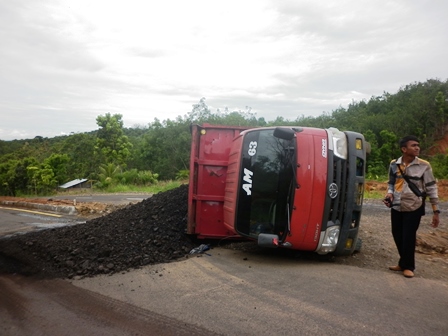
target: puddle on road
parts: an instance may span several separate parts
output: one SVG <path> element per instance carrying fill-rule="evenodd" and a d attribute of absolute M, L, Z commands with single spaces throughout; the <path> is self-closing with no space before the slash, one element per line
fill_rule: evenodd
<path fill-rule="evenodd" d="M 22 217 L 32 218 L 34 220 L 32 222 L 26 221 L 21 222 L 19 227 L 15 228 L 11 227 L 4 232 L 0 232 L 0 239 L 11 237 L 18 235 L 22 235 L 31 232 L 39 231 L 49 229 L 53 229 L 67 226 L 71 226 L 80 224 L 84 224 L 87 222 L 85 220 L 81 221 L 69 218 L 58 218 L 25 213 L 18 214 Z"/>
<path fill-rule="evenodd" d="M 28 223 L 28 224 L 37 228 L 43 229 L 52 228 L 57 228 L 67 226 L 71 226 L 81 224 L 85 224 L 86 222 L 84 221 L 82 222 L 75 222 L 57 223 Z"/>

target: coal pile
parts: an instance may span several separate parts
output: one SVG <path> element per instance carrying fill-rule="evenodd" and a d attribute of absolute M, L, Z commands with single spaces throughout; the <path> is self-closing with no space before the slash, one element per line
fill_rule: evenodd
<path fill-rule="evenodd" d="M 125 271 L 145 265 L 167 262 L 177 259 L 186 255 L 195 245 L 186 234 L 188 203 L 188 186 L 184 185 L 178 188 L 158 194 L 141 202 L 113 212 L 105 216 L 90 220 L 83 224 L 35 232 L 0 240 L 0 272 L 32 274 L 48 277 L 72 278 L 77 276 L 82 277 L 89 277 L 99 274 L 110 274 Z"/>

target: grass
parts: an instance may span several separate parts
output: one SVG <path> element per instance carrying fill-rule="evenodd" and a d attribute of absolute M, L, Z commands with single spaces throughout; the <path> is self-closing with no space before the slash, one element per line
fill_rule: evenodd
<path fill-rule="evenodd" d="M 367 199 L 383 199 L 385 196 L 385 192 L 383 191 L 365 191 L 364 194 L 364 198 Z"/>
<path fill-rule="evenodd" d="M 160 181 L 155 184 L 148 186 L 124 185 L 121 184 L 117 185 L 110 186 L 104 189 L 93 188 L 77 189 L 73 189 L 53 194 L 54 195 L 92 194 L 109 193 L 135 193 L 154 194 L 174 189 L 184 184 L 189 184 L 188 178 L 187 180 L 178 180 Z M 24 197 L 31 197 L 36 195 L 21 196 Z M 41 194 L 39 197 L 43 197 Z M 52 195 L 46 195 L 48 197 Z"/>
<path fill-rule="evenodd" d="M 366 186 L 364 192 L 364 199 L 383 199 L 385 196 L 387 192 L 387 179 L 369 179 L 365 181 Z M 367 186 L 369 185 L 370 187 Z"/>
<path fill-rule="evenodd" d="M 105 189 L 101 190 L 101 192 L 112 193 L 149 193 L 153 194 L 169 190 L 174 189 L 184 184 L 188 184 L 188 180 L 171 180 L 167 181 L 160 181 L 153 185 L 147 186 L 123 185 L 119 185 L 111 186 Z"/>

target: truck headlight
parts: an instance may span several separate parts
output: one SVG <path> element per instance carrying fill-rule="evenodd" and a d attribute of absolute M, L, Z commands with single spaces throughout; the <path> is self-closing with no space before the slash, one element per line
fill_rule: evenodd
<path fill-rule="evenodd" d="M 334 154 L 335 155 L 343 159 L 347 159 L 347 140 L 346 136 L 344 132 L 340 131 L 336 128 L 330 128 L 327 130 L 329 136 L 332 141 L 333 148 Z"/>
<path fill-rule="evenodd" d="M 336 248 L 338 242 L 340 231 L 340 227 L 339 225 L 335 225 L 327 228 L 321 247 L 317 252 L 320 254 L 325 254 L 333 252 Z"/>

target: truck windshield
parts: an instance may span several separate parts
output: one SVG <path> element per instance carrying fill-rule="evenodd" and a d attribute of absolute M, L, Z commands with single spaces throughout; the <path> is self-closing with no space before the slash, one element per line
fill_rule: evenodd
<path fill-rule="evenodd" d="M 237 210 L 236 229 L 242 234 L 255 237 L 260 233 L 272 233 L 283 237 L 288 233 L 290 216 L 292 208 L 294 191 L 296 183 L 295 175 L 296 163 L 296 141 L 279 139 L 273 136 L 274 129 L 253 130 L 246 134 L 243 142 L 240 187 Z"/>

